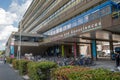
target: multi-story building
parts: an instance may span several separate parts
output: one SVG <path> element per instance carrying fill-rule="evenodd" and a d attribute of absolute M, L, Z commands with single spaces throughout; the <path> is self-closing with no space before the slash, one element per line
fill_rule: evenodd
<path fill-rule="evenodd" d="M 10 36 L 7 43 L 6 44 L 6 56 L 9 56 L 11 53 L 12 57 L 13 55 L 18 56 L 20 52 L 24 54 L 20 54 L 23 55 L 26 53 L 30 53 L 39 54 L 40 50 L 41 51 L 38 46 L 39 46 L 39 42 L 42 41 L 43 37 L 43 35 L 35 34 L 30 34 L 15 32 L 13 32 Z"/>
<path fill-rule="evenodd" d="M 23 18 L 20 22 L 19 31 L 20 33 L 35 34 L 43 35 L 44 36 L 40 42 L 39 41 L 39 49 L 43 49 L 42 50 L 41 53 L 46 53 L 50 56 L 54 55 L 60 55 L 68 57 L 73 56 L 75 57 L 80 55 L 81 54 L 89 55 L 90 56 L 94 58 L 97 58 L 97 44 L 101 44 L 103 42 L 108 42 L 110 46 L 109 50 L 112 51 L 114 47 L 113 48 L 114 43 L 118 43 L 120 40 L 120 9 L 119 0 L 33 0 L 31 4 L 24 15 Z M 45 46 L 47 48 L 44 48 L 40 47 L 41 46 Z"/>

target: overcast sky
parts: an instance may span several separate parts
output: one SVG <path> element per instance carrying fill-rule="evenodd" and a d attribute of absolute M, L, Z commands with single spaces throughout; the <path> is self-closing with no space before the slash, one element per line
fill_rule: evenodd
<path fill-rule="evenodd" d="M 32 1 L 33 0 L 0 0 L 0 50 L 4 50 L 5 49 L 5 45 L 12 31 L 17 31 L 18 29 L 18 24 L 21 19 L 22 19 L 22 17 L 24 14 L 26 10 L 29 6 Z"/>

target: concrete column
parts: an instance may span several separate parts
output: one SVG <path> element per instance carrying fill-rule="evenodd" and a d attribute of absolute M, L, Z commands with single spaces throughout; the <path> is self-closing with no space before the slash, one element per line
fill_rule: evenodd
<path fill-rule="evenodd" d="M 65 54 L 64 51 L 64 45 L 60 46 L 62 47 L 62 56 L 63 58 Z"/>
<path fill-rule="evenodd" d="M 113 43 L 112 39 L 113 41 L 112 36 L 112 32 L 109 36 L 110 41 L 109 42 L 110 48 L 109 46 L 110 50 L 110 57 L 112 60 L 112 54 L 114 49 L 113 48 Z"/>
<path fill-rule="evenodd" d="M 74 58 L 76 61 L 77 53 L 77 45 L 78 44 L 74 43 Z"/>
<path fill-rule="evenodd" d="M 91 47 L 89 43 L 88 46 L 88 54 L 91 58 Z"/>
<path fill-rule="evenodd" d="M 92 52 L 92 56 L 94 60 L 97 60 L 97 49 L 96 44 L 96 40 L 92 40 L 91 48 Z"/>
<path fill-rule="evenodd" d="M 79 45 L 75 46 L 78 47 L 76 49 L 78 58 L 80 55 L 79 48 L 80 50 L 79 46 L 80 47 Z"/>

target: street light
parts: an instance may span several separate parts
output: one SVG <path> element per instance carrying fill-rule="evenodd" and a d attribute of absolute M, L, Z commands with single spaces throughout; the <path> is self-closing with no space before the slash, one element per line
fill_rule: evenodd
<path fill-rule="evenodd" d="M 18 57 L 19 61 L 21 57 L 21 23 L 19 24 L 20 30 L 19 38 L 20 38 L 18 49 L 19 54 Z"/>
<path fill-rule="evenodd" d="M 19 49 L 19 59 L 20 61 L 21 51 L 21 28 L 20 31 L 20 38 Z"/>

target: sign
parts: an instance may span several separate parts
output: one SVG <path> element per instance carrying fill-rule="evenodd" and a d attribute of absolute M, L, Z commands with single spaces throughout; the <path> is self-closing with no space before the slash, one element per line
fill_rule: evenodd
<path fill-rule="evenodd" d="M 10 54 L 13 55 L 14 55 L 14 46 L 12 44 L 10 47 Z"/>
<path fill-rule="evenodd" d="M 79 32 L 79 34 L 82 33 L 94 30 L 98 29 L 102 27 L 101 21 L 96 21 L 96 22 L 88 24 L 84 24 L 81 26 L 75 27 L 75 29 L 73 29 L 66 31 L 54 36 L 50 37 L 45 40 L 45 42 L 57 41 L 58 40 L 70 37 L 77 35 Z"/>
<path fill-rule="evenodd" d="M 96 23 L 85 26 L 81 27 L 80 30 L 82 33 L 85 32 L 92 31 L 90 30 L 95 30 L 102 27 L 101 24 L 101 22 L 96 22 Z"/>

